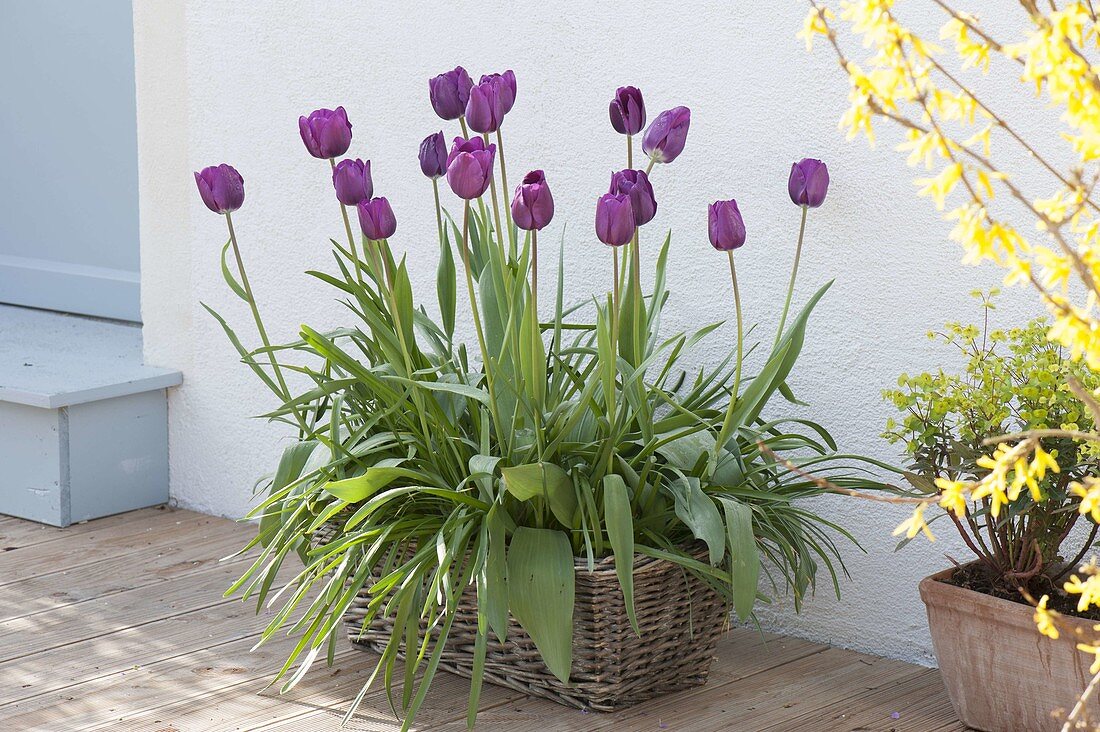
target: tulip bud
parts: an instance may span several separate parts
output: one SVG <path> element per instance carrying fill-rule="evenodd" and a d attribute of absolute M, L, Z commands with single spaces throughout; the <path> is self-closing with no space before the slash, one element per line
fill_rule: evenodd
<path fill-rule="evenodd" d="M 435 112 L 444 120 L 452 120 L 457 119 L 463 115 L 466 107 L 472 85 L 472 81 L 466 70 L 460 66 L 456 66 L 454 70 L 443 73 L 429 80 L 430 101 Z"/>
<path fill-rule="evenodd" d="M 503 83 L 493 81 L 486 78 L 479 84 L 471 88 L 465 112 L 466 121 L 470 128 L 479 133 L 486 133 L 495 132 L 500 126 L 506 112 L 505 106 L 507 92 Z"/>
<path fill-rule="evenodd" d="M 660 113 L 647 130 L 643 138 L 643 150 L 646 155 L 661 163 L 670 163 L 681 153 L 684 147 L 690 122 L 690 111 L 687 107 L 681 106 Z"/>
<path fill-rule="evenodd" d="M 821 160 L 806 158 L 792 165 L 788 185 L 788 189 L 791 200 L 797 205 L 806 206 L 814 208 L 821 206 L 825 199 L 829 183 L 829 176 L 827 166 Z"/>
<path fill-rule="evenodd" d="M 372 198 L 373 192 L 373 186 L 371 175 L 370 161 L 364 161 L 357 159 L 344 159 L 334 167 L 332 177 L 337 199 L 344 205 L 353 206 L 364 200 Z"/>
<path fill-rule="evenodd" d="M 508 70 L 502 74 L 495 74 L 483 75 L 479 80 L 481 84 L 488 82 L 496 89 L 502 111 L 502 115 L 510 112 L 515 102 L 517 90 L 516 78 L 512 70 Z"/>
<path fill-rule="evenodd" d="M 463 199 L 470 200 L 481 196 L 488 188 L 492 179 L 496 146 L 491 144 L 487 146 L 481 138 L 473 137 L 468 140 L 461 137 L 456 137 L 447 159 L 447 180 L 453 192 Z"/>
<path fill-rule="evenodd" d="M 746 241 L 746 232 L 744 222 L 735 200 L 731 199 L 727 201 L 716 201 L 709 206 L 708 213 L 708 229 L 710 241 L 716 250 L 723 251 L 728 251 L 740 248 Z"/>
<path fill-rule="evenodd" d="M 630 199 L 635 219 L 636 226 L 641 226 L 652 220 L 657 210 L 657 204 L 650 181 L 644 171 L 628 169 L 613 173 L 608 193 L 614 193 L 628 195 Z"/>
<path fill-rule="evenodd" d="M 629 196 L 622 194 L 609 193 L 600 197 L 597 202 L 595 223 L 596 233 L 600 241 L 611 246 L 622 246 L 631 240 L 635 232 L 634 215 L 632 210 Z"/>
<path fill-rule="evenodd" d="M 442 131 L 428 135 L 422 142 L 419 149 L 419 160 L 421 169 L 424 175 L 432 179 L 436 179 L 446 174 L 446 161 L 448 156 L 445 139 Z"/>
<path fill-rule="evenodd" d="M 357 205 L 358 216 L 362 232 L 368 239 L 375 240 L 387 239 L 395 233 L 397 224 L 395 217 L 388 201 L 384 196 L 361 201 Z"/>
<path fill-rule="evenodd" d="M 541 230 L 551 221 L 554 211 L 554 203 L 543 170 L 536 170 L 528 173 L 516 189 L 511 206 L 512 217 L 517 227 L 526 230 Z"/>
<path fill-rule="evenodd" d="M 299 118 L 299 126 L 301 137 L 310 154 L 316 158 L 327 159 L 338 157 L 347 152 L 352 138 L 351 126 L 344 108 L 340 105 L 336 110 L 322 109 L 315 110 L 307 117 L 303 116 Z"/>
<path fill-rule="evenodd" d="M 614 129 L 621 134 L 634 135 L 641 131 L 645 124 L 646 113 L 641 91 L 631 85 L 617 88 L 615 95 L 609 106 L 609 114 L 611 123 Z"/>
<path fill-rule="evenodd" d="M 194 173 L 197 186 L 201 197 L 206 206 L 213 212 L 222 214 L 234 211 L 240 208 L 244 200 L 244 191 L 243 178 L 235 168 L 226 164 L 208 167 L 199 172 Z"/>

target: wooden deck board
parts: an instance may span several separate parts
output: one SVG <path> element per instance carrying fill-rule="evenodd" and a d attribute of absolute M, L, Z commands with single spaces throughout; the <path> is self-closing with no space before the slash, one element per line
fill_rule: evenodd
<path fill-rule="evenodd" d="M 367 694 L 351 724 L 341 729 L 342 713 L 373 670 L 376 656 L 343 645 L 331 670 L 320 663 L 286 696 L 265 687 L 295 641 L 281 636 L 252 652 L 266 619 L 255 616 L 253 605 L 221 598 L 225 588 L 244 568 L 243 558 L 220 564 L 218 560 L 248 541 L 251 528 L 183 511 L 148 509 L 59 530 L 0 516 L 0 550 L 0 576 L 0 729 L 35 731 L 227 732 L 231 731 L 298 732 L 396 732 L 398 727 L 381 686 Z M 955 720 L 937 671 L 802 641 L 734 628 L 722 642 L 708 684 L 613 714 L 585 713 L 487 684 L 481 696 L 478 731 L 567 732 L 678 730 L 752 732 L 876 730 L 902 732 L 956 732 L 965 729 Z M 458 731 L 465 729 L 467 680 L 440 673 L 413 729 Z"/>
<path fill-rule="evenodd" d="M 131 522 L 145 521 L 157 514 L 172 512 L 163 506 L 138 510 L 99 519 L 77 523 L 64 528 L 41 524 L 0 514 L 0 552 L 60 539 L 69 539 L 91 531 L 97 531 Z"/>
<path fill-rule="evenodd" d="M 134 572 L 132 568 L 135 559 L 129 555 L 107 558 L 78 567 L 26 578 L 0 588 L 0 623 L 53 609 L 88 601 L 162 582 L 200 570 L 216 567 L 221 559 L 240 549 L 251 531 L 245 527 L 220 523 L 207 527 L 207 542 L 180 541 L 141 555 L 141 572 Z"/>
<path fill-rule="evenodd" d="M 201 528 L 225 523 L 225 520 L 187 512 L 160 511 L 149 515 L 147 520 L 136 522 L 123 522 L 100 527 L 97 520 L 80 525 L 90 527 L 76 539 L 61 538 L 19 546 L 8 545 L 0 555 L 0 587 L 24 579 L 65 569 L 70 570 L 106 558 L 135 555 L 140 559 L 161 547 L 171 546 L 173 541 L 192 541 Z M 131 571 L 140 571 L 141 561 Z"/>

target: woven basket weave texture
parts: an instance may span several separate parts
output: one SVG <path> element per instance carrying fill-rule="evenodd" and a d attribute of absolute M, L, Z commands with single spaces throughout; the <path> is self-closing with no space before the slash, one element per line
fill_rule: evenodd
<path fill-rule="evenodd" d="M 576 559 L 572 666 L 568 686 L 556 678 L 546 666 L 532 640 L 516 621 L 510 618 L 506 640 L 502 643 L 490 632 L 484 668 L 484 681 L 570 706 L 597 711 L 615 711 L 654 697 L 705 683 L 717 643 L 728 624 L 728 608 L 722 596 L 707 583 L 673 563 L 636 554 L 634 566 L 634 601 L 640 636 L 631 627 L 612 558 L 603 558 L 590 572 L 586 559 Z M 439 668 L 469 679 L 472 674 L 477 623 L 476 589 L 471 585 L 461 596 Z M 368 582 L 353 602 L 344 619 L 352 643 L 381 654 L 394 632 L 394 618 L 376 616 L 366 628 L 362 627 L 370 599 Z M 329 524 L 314 534 L 314 544 L 326 543 L 337 529 Z M 433 639 L 438 637 L 439 627 L 432 628 Z"/>

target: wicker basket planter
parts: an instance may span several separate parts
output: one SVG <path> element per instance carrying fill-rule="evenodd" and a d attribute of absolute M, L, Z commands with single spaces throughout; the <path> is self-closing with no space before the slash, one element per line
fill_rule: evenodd
<path fill-rule="evenodd" d="M 671 562 L 636 555 L 634 566 L 635 608 L 641 636 L 635 635 L 626 615 L 625 602 L 610 557 L 598 562 L 590 572 L 586 560 L 577 559 L 572 662 L 569 685 L 561 683 L 545 666 L 532 640 L 515 620 L 511 619 L 504 644 L 489 635 L 483 680 L 570 706 L 597 711 L 614 711 L 666 693 L 705 684 L 717 642 L 728 625 L 728 608 L 721 595 L 706 583 Z M 476 592 L 469 586 L 461 598 L 441 662 L 441 669 L 468 678 L 472 675 L 477 619 Z M 376 618 L 364 629 L 363 622 L 369 597 L 365 586 L 347 613 L 346 622 L 350 641 L 357 645 L 381 654 L 395 629 L 391 618 Z"/>

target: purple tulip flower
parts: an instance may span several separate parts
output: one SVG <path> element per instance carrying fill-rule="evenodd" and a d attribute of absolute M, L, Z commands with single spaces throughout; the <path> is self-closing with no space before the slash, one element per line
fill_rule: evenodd
<path fill-rule="evenodd" d="M 443 176 L 446 172 L 448 154 L 444 134 L 440 131 L 429 135 L 421 142 L 419 150 L 419 162 L 423 174 L 433 180 Z"/>
<path fill-rule="evenodd" d="M 788 183 L 788 189 L 791 200 L 797 205 L 806 206 L 813 208 L 821 206 L 825 199 L 830 181 L 827 166 L 821 160 L 806 158 L 793 164 Z"/>
<path fill-rule="evenodd" d="M 480 76 L 480 84 L 488 83 L 496 88 L 503 115 L 509 113 L 513 107 L 517 93 L 517 87 L 515 74 L 512 70 L 508 70 L 502 74 L 492 74 Z"/>
<path fill-rule="evenodd" d="M 465 112 L 465 116 L 467 123 L 472 130 L 481 133 L 488 133 L 495 132 L 500 126 L 506 113 L 505 104 L 507 100 L 505 85 L 487 78 L 479 84 L 471 88 Z"/>
<path fill-rule="evenodd" d="M 609 114 L 611 123 L 614 129 L 621 134 L 634 135 L 641 131 L 645 124 L 646 116 L 644 102 L 640 90 L 632 86 L 624 86 L 617 89 L 609 107 Z"/>
<path fill-rule="evenodd" d="M 708 228 L 710 241 L 716 250 L 727 251 L 738 249 L 746 242 L 746 231 L 743 219 L 735 200 L 731 199 L 727 201 L 716 201 L 709 206 L 708 213 Z"/>
<path fill-rule="evenodd" d="M 554 202 L 543 171 L 537 170 L 528 173 L 516 189 L 511 205 L 512 218 L 519 229 L 530 230 L 540 230 L 550 223 L 554 213 Z"/>
<path fill-rule="evenodd" d="M 690 110 L 686 107 L 680 106 L 660 113 L 647 130 L 643 138 L 643 150 L 646 155 L 661 163 L 670 163 L 681 153 L 684 147 L 690 123 Z"/>
<path fill-rule="evenodd" d="M 636 226 L 641 226 L 652 220 L 657 210 L 657 205 L 651 184 L 645 171 L 627 169 L 612 174 L 609 193 L 629 195 L 635 219 Z"/>
<path fill-rule="evenodd" d="M 201 197 L 205 205 L 213 212 L 223 214 L 234 211 L 240 208 L 244 200 L 244 191 L 243 178 L 236 169 L 226 163 L 216 166 L 206 167 L 202 171 L 194 173 L 197 186 Z"/>
<path fill-rule="evenodd" d="M 338 157 L 347 152 L 352 138 L 351 126 L 344 108 L 340 105 L 336 110 L 322 109 L 315 110 L 307 117 L 303 116 L 299 118 L 299 127 L 301 136 L 309 153 L 316 158 L 327 159 Z"/>
<path fill-rule="evenodd" d="M 597 236 L 601 242 L 611 246 L 622 246 L 631 240 L 635 231 L 634 215 L 629 196 L 624 194 L 607 193 L 598 199 L 596 207 L 595 227 Z"/>
<path fill-rule="evenodd" d="M 464 114 L 472 85 L 472 80 L 466 70 L 461 66 L 457 66 L 452 70 L 439 75 L 429 80 L 430 101 L 435 112 L 444 120 L 456 120 Z"/>
<path fill-rule="evenodd" d="M 453 192 L 463 199 L 470 200 L 483 195 L 492 180 L 493 168 L 496 146 L 491 144 L 487 146 L 481 138 L 474 137 L 467 140 L 461 137 L 456 137 L 447 159 L 447 169 L 446 178 Z"/>
<path fill-rule="evenodd" d="M 373 185 L 371 175 L 371 162 L 357 159 L 344 159 L 335 166 L 332 176 L 336 196 L 341 203 L 348 206 L 355 206 L 360 202 L 371 198 L 373 194 Z"/>
<path fill-rule="evenodd" d="M 368 239 L 375 240 L 387 239 L 395 233 L 397 225 L 395 216 L 389 203 L 385 197 L 380 197 L 361 201 L 357 205 L 358 216 L 362 232 Z"/>

